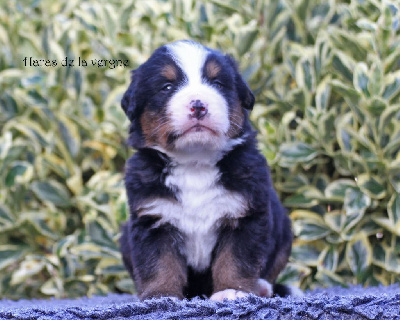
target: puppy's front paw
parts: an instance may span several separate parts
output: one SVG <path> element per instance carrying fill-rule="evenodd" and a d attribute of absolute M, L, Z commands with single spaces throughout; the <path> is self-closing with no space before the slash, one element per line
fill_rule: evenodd
<path fill-rule="evenodd" d="M 235 300 L 235 299 L 244 297 L 248 295 L 248 293 L 241 291 L 233 289 L 227 289 L 220 291 L 213 294 L 210 298 L 210 300 L 217 301 L 223 301 L 224 299 L 231 300 Z"/>

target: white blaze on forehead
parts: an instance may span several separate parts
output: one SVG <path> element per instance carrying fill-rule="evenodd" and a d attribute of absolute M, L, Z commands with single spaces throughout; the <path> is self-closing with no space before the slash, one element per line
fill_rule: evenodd
<path fill-rule="evenodd" d="M 202 69 L 204 65 L 206 59 L 209 52 L 206 48 L 199 44 L 188 41 L 179 41 L 171 44 L 167 45 L 168 49 L 170 50 L 171 56 L 178 66 L 183 70 L 187 77 L 189 84 L 197 83 L 201 83 L 202 75 Z"/>
<path fill-rule="evenodd" d="M 185 82 L 177 84 L 176 90 L 171 96 L 167 104 L 167 113 L 170 119 L 171 125 L 176 133 L 183 135 L 176 140 L 174 144 L 174 148 L 188 152 L 192 152 L 194 149 L 203 150 L 207 149 L 215 151 L 224 149 L 228 139 L 226 135 L 230 127 L 228 105 L 226 99 L 212 84 L 203 81 L 202 73 L 210 50 L 200 44 L 188 41 L 179 41 L 167 45 L 168 50 L 171 57 L 184 74 Z M 207 113 L 205 117 L 201 119 L 191 118 L 190 103 L 194 100 L 200 100 L 207 109 Z M 211 129 L 211 131 L 191 132 L 184 134 L 198 123 L 207 128 Z"/>

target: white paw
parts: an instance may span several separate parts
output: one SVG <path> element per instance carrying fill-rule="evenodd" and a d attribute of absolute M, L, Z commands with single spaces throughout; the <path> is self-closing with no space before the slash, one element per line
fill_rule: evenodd
<path fill-rule="evenodd" d="M 305 296 L 304 292 L 298 288 L 293 286 L 287 286 L 289 287 L 291 292 L 290 291 L 290 296 L 297 297 L 301 297 Z"/>
<path fill-rule="evenodd" d="M 257 280 L 256 292 L 254 293 L 257 294 L 258 296 L 265 297 L 272 297 L 273 293 L 273 286 L 266 280 L 261 278 Z"/>
<path fill-rule="evenodd" d="M 220 291 L 213 294 L 210 298 L 210 300 L 217 301 L 222 301 L 225 299 L 230 300 L 234 300 L 238 298 L 242 298 L 247 296 L 249 294 L 248 293 L 241 291 L 233 289 L 226 289 L 221 291 Z"/>

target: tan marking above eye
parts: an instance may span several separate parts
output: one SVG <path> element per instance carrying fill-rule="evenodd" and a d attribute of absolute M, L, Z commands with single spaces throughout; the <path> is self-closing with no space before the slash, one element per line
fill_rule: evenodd
<path fill-rule="evenodd" d="M 168 80 L 173 81 L 177 79 L 177 70 L 175 66 L 171 65 L 166 65 L 162 68 L 161 73 L 161 75 L 167 78 Z"/>
<path fill-rule="evenodd" d="M 221 71 L 221 67 L 216 61 L 212 60 L 208 62 L 207 61 L 206 70 L 206 71 L 208 78 L 212 79 L 216 78 L 220 71 Z"/>

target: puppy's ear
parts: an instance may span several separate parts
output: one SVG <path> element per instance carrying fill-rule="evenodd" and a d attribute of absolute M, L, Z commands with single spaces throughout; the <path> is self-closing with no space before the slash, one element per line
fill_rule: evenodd
<path fill-rule="evenodd" d="M 238 95 L 241 102 L 242 107 L 246 108 L 244 109 L 252 110 L 253 107 L 255 102 L 255 98 L 252 92 L 249 87 L 240 74 L 239 71 L 237 64 L 233 57 L 229 55 L 226 55 L 226 58 L 230 65 L 233 67 L 235 75 L 235 84 Z"/>
<path fill-rule="evenodd" d="M 131 73 L 131 82 L 121 101 L 121 106 L 127 116 L 131 122 L 134 120 L 136 111 L 136 103 L 135 99 L 137 87 L 138 79 L 138 75 L 139 77 L 137 70 L 133 70 Z"/>

